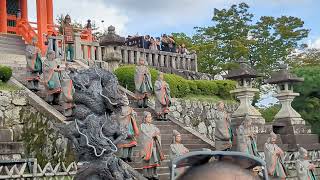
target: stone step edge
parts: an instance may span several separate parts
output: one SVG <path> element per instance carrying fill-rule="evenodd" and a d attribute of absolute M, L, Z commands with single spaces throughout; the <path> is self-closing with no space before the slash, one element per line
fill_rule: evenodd
<path fill-rule="evenodd" d="M 211 140 L 206 137 L 202 136 L 201 134 L 189 127 L 185 127 L 183 124 L 176 120 L 172 116 L 168 115 L 168 119 L 172 122 L 176 124 L 182 128 L 186 130 L 195 136 L 212 146 L 214 149 L 215 147 L 215 143 Z M 135 97 L 135 94 L 127 89 L 121 86 L 120 90 L 124 91 L 124 92 L 130 96 Z M 148 105 L 149 108 L 153 110 L 154 110 L 153 106 L 154 105 L 149 102 Z"/>
<path fill-rule="evenodd" d="M 24 90 L 27 94 L 29 104 L 41 112 L 46 113 L 46 112 L 49 114 L 46 114 L 61 122 L 62 123 L 66 123 L 66 117 L 64 116 L 58 111 L 46 102 L 45 101 L 30 90 L 17 80 L 16 79 L 12 77 L 8 82 Z"/>

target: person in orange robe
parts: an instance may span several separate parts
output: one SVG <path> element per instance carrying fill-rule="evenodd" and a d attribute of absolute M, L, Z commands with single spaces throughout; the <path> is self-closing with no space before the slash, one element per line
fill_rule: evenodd
<path fill-rule="evenodd" d="M 161 142 L 160 130 L 154 125 L 152 123 L 152 117 L 150 112 L 145 111 L 144 113 L 144 117 L 143 122 L 140 127 L 141 132 L 140 139 L 141 148 L 140 155 L 142 159 L 143 170 L 143 174 L 146 178 L 151 179 L 158 179 L 157 169 L 160 165 L 161 161 L 164 160 L 164 155 L 162 151 Z"/>
<path fill-rule="evenodd" d="M 123 106 L 120 115 L 120 122 L 122 122 L 124 129 L 124 134 L 126 134 L 126 139 L 122 140 L 117 144 L 118 150 L 117 154 L 120 158 L 126 162 L 132 162 L 132 159 L 133 149 L 137 144 L 137 138 L 139 135 L 139 129 L 137 125 L 136 118 L 136 113 L 131 107 L 127 106 Z"/>

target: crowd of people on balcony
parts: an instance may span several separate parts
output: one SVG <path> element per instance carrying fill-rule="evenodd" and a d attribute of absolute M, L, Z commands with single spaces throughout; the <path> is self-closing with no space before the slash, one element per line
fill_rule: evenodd
<path fill-rule="evenodd" d="M 149 35 L 142 36 L 134 35 L 136 36 L 131 36 L 129 35 L 126 39 L 126 45 L 129 46 L 147 49 L 154 50 L 169 52 L 183 54 L 189 54 L 189 52 L 186 47 L 185 44 L 177 44 L 172 35 L 163 34 L 161 37 L 152 37 Z"/>

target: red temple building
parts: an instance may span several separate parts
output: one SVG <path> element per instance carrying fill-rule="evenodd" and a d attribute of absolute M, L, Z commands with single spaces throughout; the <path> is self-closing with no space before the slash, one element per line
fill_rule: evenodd
<path fill-rule="evenodd" d="M 28 0 L 0 0 L 0 33 L 6 33 L 20 35 L 27 43 L 31 43 L 32 38 L 36 36 L 38 39 L 38 46 L 44 54 L 46 47 L 45 43 L 46 39 L 46 35 L 51 35 L 53 34 L 58 35 L 58 26 L 54 24 L 53 17 L 53 0 L 29 0 L 32 1 L 36 1 L 37 22 L 30 22 L 28 19 Z M 88 41 L 92 40 L 91 30 L 85 30 L 81 33 L 82 37 L 81 38 Z"/>

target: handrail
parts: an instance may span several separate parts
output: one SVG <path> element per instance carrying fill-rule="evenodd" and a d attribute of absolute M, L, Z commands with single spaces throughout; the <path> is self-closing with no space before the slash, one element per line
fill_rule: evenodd
<path fill-rule="evenodd" d="M 37 33 L 35 32 L 33 28 L 30 24 L 31 23 L 25 20 L 19 19 L 17 21 L 17 34 L 21 35 L 27 43 L 31 44 L 32 43 L 32 39 L 33 37 L 37 37 Z M 42 47 L 40 46 L 41 42 L 38 42 L 38 47 Z"/>
<path fill-rule="evenodd" d="M 7 16 L 7 20 L 17 20 L 17 17 L 14 15 L 12 15 L 8 14 Z"/>

